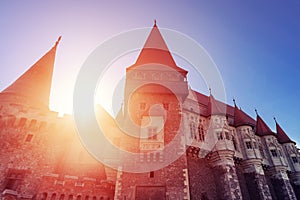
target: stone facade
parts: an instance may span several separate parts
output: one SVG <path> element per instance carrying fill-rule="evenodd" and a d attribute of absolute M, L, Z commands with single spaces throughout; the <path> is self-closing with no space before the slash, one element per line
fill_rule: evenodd
<path fill-rule="evenodd" d="M 176 65 L 164 42 L 156 25 L 155 25 L 136 63 L 127 69 L 125 92 L 124 112 L 118 116 L 118 122 L 141 137 L 133 140 L 118 134 L 110 116 L 99 118 L 100 122 L 104 122 L 112 131 L 108 135 L 118 147 L 142 155 L 135 160 L 129 160 L 128 164 L 142 164 L 151 166 L 165 161 L 169 157 L 162 151 L 173 141 L 176 147 L 171 151 L 179 157 L 162 168 L 141 173 L 128 172 L 121 167 L 117 169 L 111 169 L 93 158 L 83 146 L 76 132 L 72 117 L 68 115 L 60 116 L 56 112 L 50 111 L 45 103 L 49 100 L 49 94 L 37 97 L 35 85 L 38 85 L 38 91 L 50 91 L 52 71 L 57 43 L 47 54 L 7 89 L 0 92 L 0 199 L 36 199 L 53 200 L 57 199 L 96 200 L 134 200 L 155 199 L 160 200 L 181 199 L 204 200 L 222 199 L 226 200 L 251 199 L 300 199 L 300 155 L 295 143 L 286 135 L 277 123 L 277 134 L 271 131 L 258 114 L 255 121 L 235 105 L 231 106 L 218 101 L 211 94 L 207 96 L 189 89 L 186 78 L 187 72 Z M 158 59 L 156 50 L 146 48 L 154 44 L 161 44 Z M 166 67 L 153 68 L 153 63 L 161 62 Z M 46 77 L 40 85 L 35 82 L 41 80 L 41 76 Z M 155 125 L 164 124 L 160 131 Z M 149 120 L 157 123 L 146 126 Z M 137 129 L 131 128 L 133 122 L 137 125 Z M 155 43 L 149 45 L 155 36 Z"/>

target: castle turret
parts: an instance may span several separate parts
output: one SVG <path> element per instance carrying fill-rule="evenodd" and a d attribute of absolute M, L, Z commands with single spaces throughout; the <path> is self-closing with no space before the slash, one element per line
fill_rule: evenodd
<path fill-rule="evenodd" d="M 222 103 L 215 100 L 212 94 L 210 94 L 207 112 L 209 116 L 210 120 L 210 126 L 208 134 L 212 137 L 215 144 L 211 152 L 208 156 L 211 165 L 214 170 L 214 174 L 216 182 L 218 195 L 218 199 L 237 199 L 242 195 L 236 171 L 234 160 L 235 147 L 232 138 L 234 133 L 230 130 L 226 116 L 226 105 Z"/>
<path fill-rule="evenodd" d="M 234 125 L 236 128 L 239 139 L 241 142 L 241 148 L 244 160 L 241 162 L 243 170 L 243 174 L 245 178 L 247 187 L 249 192 L 248 192 L 251 199 L 272 199 L 271 195 L 265 176 L 262 163 L 264 156 L 264 151 L 259 136 L 255 135 L 254 129 L 255 125 L 255 121 L 249 116 L 235 105 L 234 112 Z"/>
<path fill-rule="evenodd" d="M 269 166 L 265 173 L 269 175 L 271 184 L 269 185 L 276 194 L 277 198 L 282 199 L 296 199 L 295 194 L 290 183 L 287 173 L 287 164 L 284 157 L 282 148 L 277 139 L 276 135 L 266 124 L 261 117 L 257 114 L 256 134 L 261 137 L 262 141 L 267 152 L 267 156 L 269 161 L 267 165 Z"/>
<path fill-rule="evenodd" d="M 300 198 L 300 157 L 299 152 L 294 141 L 292 141 L 286 133 L 277 122 L 275 118 L 277 136 L 278 140 L 279 143 L 282 144 L 284 154 L 287 160 L 289 175 L 293 187 L 296 195 L 299 200 Z"/>

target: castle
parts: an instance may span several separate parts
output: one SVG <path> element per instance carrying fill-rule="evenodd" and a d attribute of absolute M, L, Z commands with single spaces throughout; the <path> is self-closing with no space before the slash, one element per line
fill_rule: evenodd
<path fill-rule="evenodd" d="M 133 199 L 144 200 L 191 199 L 195 200 L 234 199 L 300 199 L 300 154 L 296 146 L 276 121 L 276 134 L 269 128 L 258 113 L 255 121 L 235 104 L 231 106 L 216 100 L 212 94 L 207 96 L 189 88 L 186 77 L 188 72 L 176 64 L 156 24 L 155 23 L 136 62 L 126 70 L 126 80 L 124 96 L 124 110 L 118 114 L 118 123 L 130 130 L 134 130 L 141 138 L 131 138 L 122 134 L 113 118 L 100 107 L 97 108 L 99 124 L 104 125 L 113 144 L 130 152 L 138 152 L 140 157 L 128 161 L 128 165 L 156 166 L 168 159 L 163 150 L 172 147 L 171 152 L 178 157 L 162 168 L 139 173 L 133 173 L 120 169 L 113 169 L 96 160 L 81 144 L 71 115 L 59 117 L 57 112 L 49 111 L 49 97 L 56 50 L 59 41 L 38 61 L 14 82 L 0 93 L 0 195 L 1 199 L 82 200 L 129 200 Z M 145 128 L 131 129 L 133 123 Z M 149 120 L 155 124 L 146 125 Z M 163 124 L 163 129 L 158 127 Z"/>

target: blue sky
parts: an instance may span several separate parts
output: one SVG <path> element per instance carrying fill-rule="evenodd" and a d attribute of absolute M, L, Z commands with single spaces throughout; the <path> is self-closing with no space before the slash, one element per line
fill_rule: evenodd
<path fill-rule="evenodd" d="M 148 27 L 153 26 L 153 19 L 157 19 L 158 27 L 173 29 L 190 36 L 206 49 L 216 64 L 221 73 L 225 86 L 229 105 L 232 104 L 232 97 L 236 99 L 238 105 L 251 116 L 255 117 L 254 108 L 257 108 L 261 116 L 273 130 L 275 129 L 274 116 L 286 132 L 295 140 L 300 142 L 300 136 L 299 118 L 300 108 L 299 104 L 300 90 L 299 78 L 300 74 L 300 5 L 299 1 L 204 1 L 88 1 L 53 1 L 49 2 L 33 1 L 0 1 L 0 22 L 1 30 L 0 89 L 2 90 L 19 76 L 47 51 L 51 48 L 59 35 L 63 36 L 57 52 L 51 95 L 51 109 L 58 110 L 70 106 L 72 101 L 72 90 L 76 75 L 81 65 L 94 48 L 113 35 L 135 28 Z M 191 82 L 192 88 L 197 89 L 197 82 Z M 67 106 L 59 104 L 62 100 L 66 102 L 70 102 Z M 208 90 L 203 90 L 202 93 L 208 94 Z"/>

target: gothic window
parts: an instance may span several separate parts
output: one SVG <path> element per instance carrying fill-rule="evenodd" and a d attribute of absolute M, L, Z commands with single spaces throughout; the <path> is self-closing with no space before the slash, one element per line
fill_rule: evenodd
<path fill-rule="evenodd" d="M 196 132 L 196 128 L 194 123 L 192 121 L 190 124 L 190 130 L 191 138 L 193 139 L 197 139 Z"/>
<path fill-rule="evenodd" d="M 140 102 L 140 110 L 145 110 L 146 108 L 146 103 L 142 102 L 141 104 Z"/>
<path fill-rule="evenodd" d="M 93 200 L 97 200 L 96 196 L 93 196 Z"/>
<path fill-rule="evenodd" d="M 219 140 L 223 140 L 223 136 L 222 132 L 216 132 L 217 136 L 218 141 Z"/>
<path fill-rule="evenodd" d="M 149 127 L 148 130 L 148 139 L 151 140 L 157 140 L 157 127 Z"/>
<path fill-rule="evenodd" d="M 293 162 L 294 163 L 298 163 L 298 161 L 297 157 L 293 156 L 291 158 Z"/>
<path fill-rule="evenodd" d="M 73 195 L 69 195 L 69 196 L 68 200 L 73 200 Z"/>
<path fill-rule="evenodd" d="M 247 149 L 252 149 L 252 145 L 250 141 L 247 141 L 245 142 Z"/>
<path fill-rule="evenodd" d="M 277 152 L 275 149 L 271 149 L 270 151 L 273 157 L 278 157 Z"/>
<path fill-rule="evenodd" d="M 200 141 L 204 141 L 205 139 L 204 130 L 202 125 L 199 125 L 198 127 L 198 131 L 199 139 Z"/>
<path fill-rule="evenodd" d="M 33 137 L 33 135 L 32 134 L 28 134 L 26 137 L 25 142 L 31 142 Z"/>

